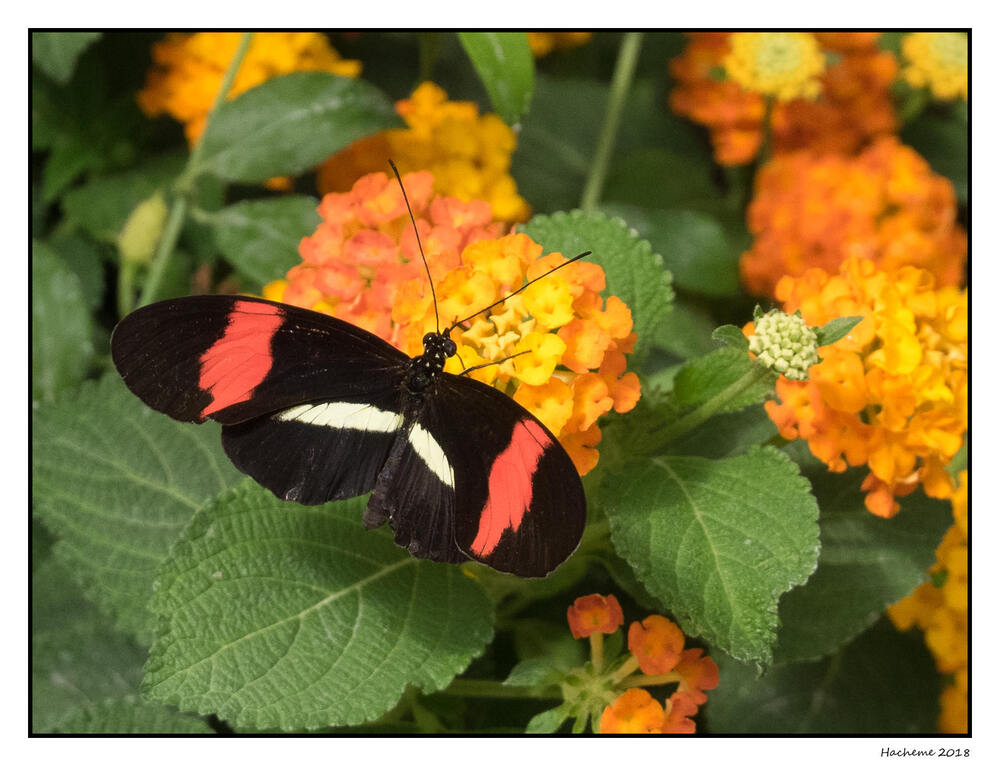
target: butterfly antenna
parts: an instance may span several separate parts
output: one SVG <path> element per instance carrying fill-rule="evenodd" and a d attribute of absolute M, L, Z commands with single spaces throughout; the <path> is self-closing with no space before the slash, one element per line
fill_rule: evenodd
<path fill-rule="evenodd" d="M 435 314 L 436 332 L 440 335 L 440 328 L 436 295 L 427 260 L 423 251 L 417 227 L 407 195 L 399 172 L 391 157 L 388 161 L 399 183 L 416 238 L 419 250 L 428 279 L 432 296 Z"/>
<path fill-rule="evenodd" d="M 505 296 L 501 299 L 479 310 L 473 314 L 463 319 L 455 321 L 448 329 L 445 334 L 449 335 L 451 330 L 472 318 L 500 304 L 529 287 L 532 284 L 560 269 L 586 256 L 590 255 L 593 251 L 585 251 L 564 262 L 545 273 L 527 282 L 523 285 Z"/>

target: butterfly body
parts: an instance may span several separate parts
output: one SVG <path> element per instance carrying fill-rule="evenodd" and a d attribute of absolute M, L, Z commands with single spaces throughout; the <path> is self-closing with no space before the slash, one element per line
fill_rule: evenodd
<path fill-rule="evenodd" d="M 222 446 L 236 466 L 283 499 L 310 505 L 372 492 L 362 521 L 370 528 L 389 522 L 397 543 L 419 557 L 453 563 L 474 559 L 497 569 L 525 576 L 544 576 L 570 555 L 580 541 L 586 514 L 582 485 L 571 460 L 547 428 L 501 391 L 468 377 L 444 372 L 445 360 L 456 353 L 455 343 L 445 333 L 427 333 L 422 354 L 411 358 L 372 333 L 322 314 L 261 299 L 229 296 L 194 296 L 145 306 L 122 320 L 112 338 L 113 359 L 126 384 L 148 405 L 178 420 L 199 422 L 212 418 L 222 424 Z"/>

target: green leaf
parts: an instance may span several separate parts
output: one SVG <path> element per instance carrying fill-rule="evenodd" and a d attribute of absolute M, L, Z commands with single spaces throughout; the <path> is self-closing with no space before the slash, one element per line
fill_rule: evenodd
<path fill-rule="evenodd" d="M 629 205 L 610 205 L 610 209 L 619 213 L 643 238 L 648 240 L 655 251 L 662 254 L 665 266 L 671 271 L 678 289 L 713 297 L 731 297 L 739 291 L 738 259 L 739 251 L 732 248 L 722 226 L 714 217 L 703 212 L 679 209 L 645 209 Z"/>
<path fill-rule="evenodd" d="M 47 558 L 33 571 L 31 585 L 32 652 L 31 727 L 33 732 L 51 732 L 81 709 L 108 698 L 116 698 L 138 692 L 146 652 L 131 639 L 112 630 L 103 615 L 85 599 L 65 568 L 52 558 Z"/>
<path fill-rule="evenodd" d="M 852 316 L 850 317 L 839 317 L 829 322 L 822 327 L 817 329 L 817 346 L 824 346 L 832 344 L 849 334 L 856 325 L 862 321 L 863 317 L 859 316 Z"/>
<path fill-rule="evenodd" d="M 293 729 L 356 724 L 375 719 L 393 707 L 409 683 L 431 692 L 445 688 L 483 649 L 492 636 L 490 605 L 474 581 L 458 567 L 416 559 L 395 545 L 387 531 L 367 532 L 361 522 L 365 498 L 310 508 L 283 502 L 249 480 L 199 512 L 160 570 L 160 586 L 151 604 L 162 622 L 147 665 L 144 689 L 153 699 L 202 713 L 214 713 L 240 727 Z"/>
<path fill-rule="evenodd" d="M 99 246 L 87 237 L 79 233 L 61 232 L 44 241 L 78 277 L 86 304 L 91 311 L 102 306 L 105 288 L 105 276 L 101 250 Z"/>
<path fill-rule="evenodd" d="M 682 359 L 686 359 L 706 354 L 718 347 L 711 341 L 711 334 L 717 323 L 707 310 L 683 295 L 675 296 L 674 309 L 667 313 L 660 323 L 657 334 L 651 338 L 651 344 L 656 348 L 670 353 Z"/>
<path fill-rule="evenodd" d="M 59 538 L 53 551 L 92 600 L 124 630 L 148 641 L 153 628 L 153 617 L 146 607 L 153 590 L 154 573 L 182 528 L 200 506 L 241 477 L 224 456 L 219 445 L 219 427 L 214 423 L 197 426 L 179 423 L 145 407 L 116 376 L 106 376 L 100 383 L 85 382 L 76 396 L 35 411 L 32 449 L 33 497 L 36 513 Z"/>
<path fill-rule="evenodd" d="M 667 450 L 668 454 L 683 455 L 694 455 L 716 459 L 740 455 L 753 446 L 767 443 L 777 435 L 777 427 L 767 414 L 763 407 L 748 407 L 739 411 L 721 414 L 710 418 L 697 427 L 681 435 L 669 443 Z"/>
<path fill-rule="evenodd" d="M 679 153 L 675 148 L 647 147 L 632 152 L 614 164 L 605 186 L 603 200 L 610 202 L 631 204 L 653 209 L 676 208 L 689 208 L 695 203 L 703 203 L 719 199 L 719 194 L 711 179 L 712 165 L 692 153 Z"/>
<path fill-rule="evenodd" d="M 118 234 L 134 207 L 157 191 L 166 189 L 183 168 L 185 160 L 182 155 L 165 155 L 153 158 L 132 170 L 95 178 L 66 193 L 62 201 L 62 207 L 68 224 L 80 227 L 100 241 L 116 243 Z"/>
<path fill-rule="evenodd" d="M 709 354 L 689 361 L 680 370 L 674 380 L 674 393 L 677 404 L 682 407 L 694 406 L 718 396 L 753 372 L 756 363 L 745 353 L 729 347 L 717 349 Z M 733 395 L 720 404 L 717 414 L 737 411 L 761 402 L 774 392 L 775 373 L 761 376 L 742 389 L 730 391 Z"/>
<path fill-rule="evenodd" d="M 31 38 L 31 46 L 32 62 L 59 84 L 65 84 L 70 80 L 77 60 L 84 50 L 101 37 L 101 32 L 65 32 L 61 33 L 43 32 L 33 32 Z"/>
<path fill-rule="evenodd" d="M 720 684 L 710 695 L 705 710 L 711 732 L 718 734 L 900 734 L 907 733 L 937 735 L 938 697 L 940 693 L 940 679 L 920 633 L 902 634 L 896 632 L 887 620 L 882 620 L 836 655 L 820 661 L 776 666 L 760 678 L 753 667 L 735 662 L 719 654 L 712 654 L 720 668 Z"/>
<path fill-rule="evenodd" d="M 930 108 L 923 111 L 918 118 L 903 127 L 901 134 L 901 141 L 914 149 L 931 165 L 932 169 L 948 178 L 954 185 L 959 204 L 968 204 L 969 148 L 969 130 L 967 121 L 963 120 L 959 108 Z"/>
<path fill-rule="evenodd" d="M 226 207 L 206 219 L 212 228 L 218 245 L 227 261 L 256 288 L 276 279 L 283 278 L 290 268 L 301 262 L 298 247 L 302 238 L 313 233 L 322 220 L 316 210 L 317 202 L 313 197 L 297 195 L 276 198 L 244 201 Z"/>
<path fill-rule="evenodd" d="M 84 378 L 94 353 L 92 338 L 92 321 L 79 279 L 48 245 L 37 241 L 32 243 L 32 396 L 34 404 L 54 402 L 60 393 L 74 386 Z"/>
<path fill-rule="evenodd" d="M 509 125 L 516 125 L 529 110 L 534 86 L 534 60 L 525 32 L 470 32 L 457 34 L 461 43 L 473 64 L 489 96 L 495 112 Z"/>
<path fill-rule="evenodd" d="M 806 580 L 815 568 L 818 551 L 818 510 L 807 483 L 791 460 L 772 448 L 754 448 L 747 455 L 721 460 L 686 457 L 662 457 L 631 461 L 621 472 L 630 479 L 624 488 L 619 480 L 602 483 L 600 497 L 610 521 L 613 542 L 619 554 L 629 562 L 647 589 L 677 617 L 686 634 L 701 637 L 739 659 L 761 665 L 769 664 L 777 626 L 778 600 L 781 594 Z"/>
<path fill-rule="evenodd" d="M 136 697 L 132 696 L 119 699 L 110 699 L 82 709 L 62 722 L 55 730 L 59 733 L 80 734 L 172 734 L 185 735 L 214 733 L 212 728 L 203 720 L 176 712 L 158 704 L 146 702 Z"/>
<path fill-rule="evenodd" d="M 545 734 L 556 733 L 568 716 L 568 712 L 562 705 L 535 715 L 528 723 L 524 733 L 533 734 Z"/>
<path fill-rule="evenodd" d="M 813 660 L 831 653 L 869 627 L 889 605 L 903 598 L 927 578 L 927 570 L 936 560 L 935 550 L 953 519 L 948 502 L 929 499 L 920 491 L 900 500 L 901 512 L 890 520 L 876 517 L 865 508 L 860 486 L 865 471 L 855 470 L 845 474 L 818 473 L 812 480 L 821 510 L 820 521 L 821 551 L 817 570 L 805 585 L 791 591 L 782 598 L 779 609 L 781 625 L 775 655 L 778 662 Z"/>
<path fill-rule="evenodd" d="M 561 675 L 548 658 L 528 658 L 516 664 L 502 684 L 509 686 L 540 686 L 557 682 Z"/>
<path fill-rule="evenodd" d="M 734 325 L 723 325 L 716 328 L 711 335 L 712 339 L 722 343 L 745 354 L 749 351 L 749 343 L 748 339 L 740 329 Z"/>
<path fill-rule="evenodd" d="M 365 81 L 317 72 L 299 72 L 271 79 L 221 105 L 203 135 L 203 151 L 197 164 L 188 170 L 192 176 L 208 173 L 230 181 L 258 183 L 279 175 L 296 175 L 311 169 L 355 140 L 379 131 L 402 126 L 388 97 Z"/>
<path fill-rule="evenodd" d="M 607 285 L 606 294 L 618 296 L 630 308 L 637 339 L 631 364 L 637 364 L 650 347 L 651 339 L 656 337 L 665 316 L 670 312 L 673 295 L 670 272 L 664 270 L 662 258 L 653 252 L 648 242 L 641 239 L 619 219 L 611 219 L 600 213 L 586 213 L 576 210 L 569 213 L 559 212 L 549 216 L 536 216 L 519 230 L 543 246 L 545 253 L 556 251 L 570 257 L 586 250 L 593 251 L 588 260 L 601 265 L 605 272 Z"/>

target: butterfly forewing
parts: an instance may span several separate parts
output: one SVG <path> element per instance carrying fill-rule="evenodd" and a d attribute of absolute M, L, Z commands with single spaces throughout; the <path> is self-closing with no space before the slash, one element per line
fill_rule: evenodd
<path fill-rule="evenodd" d="M 367 397 L 373 388 L 385 388 L 401 381 L 410 358 L 380 338 L 338 319 L 304 309 L 255 298 L 231 296 L 196 296 L 151 304 L 132 313 L 118 324 L 112 338 L 112 354 L 116 367 L 129 388 L 148 405 L 181 421 L 202 422 L 208 417 L 227 424 L 237 423 L 311 401 L 348 401 Z"/>

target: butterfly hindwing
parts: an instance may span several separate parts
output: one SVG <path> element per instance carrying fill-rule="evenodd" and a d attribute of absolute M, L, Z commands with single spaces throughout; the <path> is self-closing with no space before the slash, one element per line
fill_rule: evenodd
<path fill-rule="evenodd" d="M 456 547 L 467 556 L 499 570 L 525 576 L 541 577 L 551 571 L 577 548 L 586 519 L 586 504 L 580 479 L 573 463 L 551 432 L 527 411 L 497 389 L 468 378 L 443 373 L 434 396 L 429 398 L 417 421 L 440 446 L 454 475 L 454 534 Z"/>
<path fill-rule="evenodd" d="M 200 422 L 210 417 L 225 424 L 239 423 L 307 402 L 325 400 L 348 401 L 366 398 L 371 391 L 400 383 L 410 358 L 378 337 L 338 319 L 304 309 L 255 298 L 236 296 L 196 296 L 151 304 L 132 313 L 119 323 L 112 338 L 112 354 L 116 367 L 130 389 L 149 406 L 178 420 Z"/>
<path fill-rule="evenodd" d="M 222 426 L 223 448 L 235 466 L 283 499 L 307 505 L 318 505 L 328 501 L 353 497 L 371 491 L 403 424 L 401 393 L 397 387 L 370 391 L 364 400 L 315 402 L 302 404 L 242 423 Z"/>

